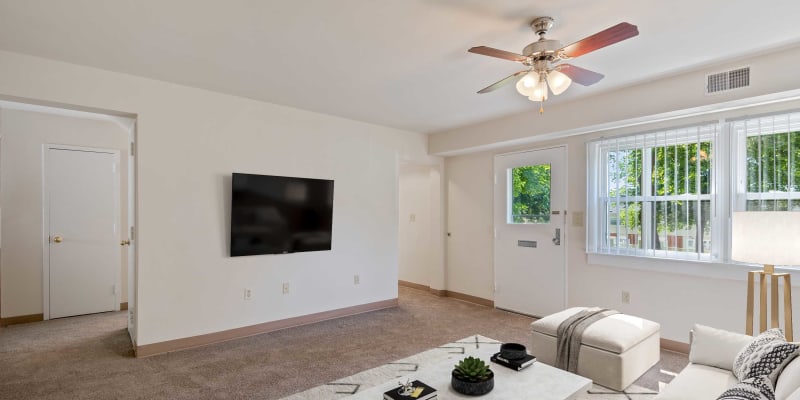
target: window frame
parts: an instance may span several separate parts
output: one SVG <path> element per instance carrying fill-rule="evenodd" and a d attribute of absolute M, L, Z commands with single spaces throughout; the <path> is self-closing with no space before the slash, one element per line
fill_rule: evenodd
<path fill-rule="evenodd" d="M 791 150 L 792 141 L 790 136 L 787 165 L 789 172 L 788 192 L 775 190 L 769 191 L 750 192 L 748 188 L 747 147 L 747 139 L 750 137 L 791 132 L 800 132 L 800 111 L 792 111 L 759 115 L 746 118 L 733 119 L 729 121 L 732 140 L 735 140 L 735 159 L 743 161 L 737 164 L 732 164 L 738 178 L 731 193 L 732 199 L 732 210 L 737 211 L 747 211 L 747 201 L 782 200 L 787 200 L 790 209 L 793 201 L 800 201 L 800 182 L 794 182 L 791 178 L 791 169 L 794 164 L 800 163 L 800 160 L 794 159 Z M 775 119 L 786 118 L 786 130 L 775 127 Z M 761 122 L 772 119 L 772 125 L 768 127 L 762 127 Z M 750 122 L 758 124 L 758 128 L 748 128 Z"/>
<path fill-rule="evenodd" d="M 607 171 L 596 167 L 603 158 L 597 143 L 603 140 L 624 138 L 653 132 L 637 132 L 625 135 L 602 137 L 587 142 L 587 213 L 586 250 L 590 263 L 623 266 L 640 269 L 651 269 L 651 267 L 637 267 L 636 257 L 650 258 L 663 261 L 653 264 L 657 270 L 691 273 L 697 269 L 684 261 L 713 265 L 745 267 L 747 265 L 730 260 L 731 233 L 730 218 L 734 211 L 746 211 L 748 200 L 788 199 L 790 209 L 793 201 L 800 202 L 800 182 L 789 179 L 787 192 L 748 192 L 747 140 L 749 130 L 741 129 L 741 125 L 764 118 L 788 118 L 787 129 L 771 129 L 773 133 L 800 132 L 800 108 L 753 115 L 722 116 L 715 122 L 702 122 L 689 125 L 696 126 L 716 123 L 718 127 L 713 145 L 715 161 L 711 167 L 714 181 L 711 187 L 712 199 L 712 253 L 710 259 L 700 259 L 690 256 L 652 252 L 646 253 L 606 252 L 598 251 L 602 241 L 607 240 L 598 229 L 598 221 L 602 213 L 598 180 L 607 175 Z M 789 173 L 800 164 L 800 158 L 792 155 L 793 138 L 787 147 Z M 668 127 L 657 131 L 671 130 L 680 128 Z M 765 129 L 760 128 L 758 135 L 764 135 Z M 783 266 L 793 271 L 798 268 Z"/>
<path fill-rule="evenodd" d="M 506 200 L 506 224 L 513 225 L 542 225 L 551 223 L 552 199 L 552 164 L 542 164 L 524 165 L 508 168 L 506 172 L 507 187 Z M 514 207 L 516 201 L 514 195 L 514 171 L 518 169 L 533 167 L 533 168 L 547 166 L 547 210 L 546 214 L 534 215 L 532 214 L 528 215 L 534 219 L 542 218 L 542 220 L 526 221 L 518 222 L 514 219 L 518 217 L 523 218 L 525 214 L 514 214 Z"/>
<path fill-rule="evenodd" d="M 586 250 L 587 254 L 612 255 L 709 262 L 720 261 L 722 242 L 718 233 L 724 230 L 719 219 L 719 164 L 725 165 L 727 158 L 719 152 L 723 127 L 720 121 L 713 121 L 617 136 L 603 137 L 587 142 L 587 226 Z M 653 205 L 676 201 L 696 202 L 698 208 L 702 202 L 709 201 L 709 225 L 711 232 L 711 249 L 709 253 L 650 248 L 656 229 L 653 214 Z M 709 167 L 708 193 L 700 193 L 701 184 L 698 175 L 695 193 L 690 192 L 659 195 L 652 193 L 652 160 L 655 149 L 682 145 L 699 144 L 710 142 L 713 159 Z M 641 149 L 642 180 L 636 196 L 618 196 L 612 199 L 608 185 L 609 177 L 608 152 Z M 613 202 L 619 204 L 623 197 L 626 204 L 635 203 L 641 204 L 642 224 L 640 228 L 642 248 L 619 248 L 619 230 L 614 237 L 617 246 L 610 246 L 609 214 L 604 206 Z M 705 242 L 702 232 L 695 240 L 695 244 Z M 700 160 L 696 164 L 699 171 Z M 615 215 L 619 219 L 619 210 Z M 694 129 L 694 134 L 688 133 Z"/>

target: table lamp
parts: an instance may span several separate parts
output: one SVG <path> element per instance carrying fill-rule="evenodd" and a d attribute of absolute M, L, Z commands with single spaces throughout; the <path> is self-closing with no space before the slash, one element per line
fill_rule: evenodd
<path fill-rule="evenodd" d="M 752 271 L 748 272 L 746 331 L 747 335 L 753 335 L 755 276 L 760 276 L 760 332 L 767 330 L 767 277 L 769 277 L 771 298 L 770 306 L 771 312 L 771 328 L 779 327 L 779 312 L 778 293 L 779 279 L 783 278 L 784 294 L 783 292 L 785 333 L 788 342 L 793 340 L 791 287 L 790 273 L 775 273 L 775 265 L 800 265 L 800 212 L 789 212 L 767 211 L 765 212 L 734 212 L 732 222 L 732 260 L 765 265 L 763 271 Z"/>

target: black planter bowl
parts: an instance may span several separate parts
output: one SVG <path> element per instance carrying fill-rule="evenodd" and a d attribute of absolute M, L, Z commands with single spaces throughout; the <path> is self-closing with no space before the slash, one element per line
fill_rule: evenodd
<path fill-rule="evenodd" d="M 473 396 L 480 396 L 488 393 L 494 388 L 494 374 L 490 370 L 488 379 L 484 381 L 474 382 L 463 380 L 457 377 L 454 372 L 452 374 L 451 385 L 454 390 L 462 394 Z"/>
<path fill-rule="evenodd" d="M 503 343 L 500 348 L 500 356 L 506 359 L 511 360 L 524 359 L 527 355 L 526 348 L 524 345 L 516 343 Z"/>

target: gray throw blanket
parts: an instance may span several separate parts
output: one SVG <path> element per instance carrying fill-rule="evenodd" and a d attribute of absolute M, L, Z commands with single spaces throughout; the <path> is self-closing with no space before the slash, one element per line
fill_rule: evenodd
<path fill-rule="evenodd" d="M 618 311 L 607 309 L 603 309 L 594 307 L 581 311 L 569 317 L 560 324 L 557 330 L 557 346 L 556 367 L 576 374 L 578 365 L 578 358 L 584 330 L 597 321 L 611 315 L 618 314 Z"/>

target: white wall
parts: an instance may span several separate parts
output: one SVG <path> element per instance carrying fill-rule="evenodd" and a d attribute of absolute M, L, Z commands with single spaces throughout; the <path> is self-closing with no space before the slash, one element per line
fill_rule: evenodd
<path fill-rule="evenodd" d="M 573 225 L 571 215 L 566 229 L 568 258 L 568 306 L 603 306 L 651 319 L 662 324 L 662 337 L 688 343 L 688 329 L 696 322 L 736 331 L 744 332 L 746 269 L 734 267 L 725 276 L 711 277 L 665 272 L 673 263 L 640 258 L 629 260 L 632 265 L 621 265 L 618 260 L 612 258 L 605 263 L 612 265 L 590 264 L 585 251 L 585 227 Z M 491 176 L 494 154 L 506 151 L 486 152 L 445 158 L 448 189 L 448 229 L 451 233 L 448 243 L 447 281 L 446 286 L 450 290 L 489 299 L 494 299 L 493 287 L 492 192 Z M 569 213 L 585 210 L 586 180 L 585 147 L 583 137 L 525 147 L 530 148 L 546 147 L 557 143 L 569 145 Z M 620 301 L 623 289 L 631 293 L 631 304 L 624 304 Z M 697 265 L 676 263 L 693 270 Z"/>
<path fill-rule="evenodd" d="M 120 151 L 121 159 L 120 197 L 121 201 L 120 225 L 123 232 L 127 229 L 127 166 L 128 132 L 115 122 L 0 108 L 0 133 L 3 143 L 0 156 L 0 204 L 2 208 L 2 227 L 3 249 L 0 259 L 0 314 L 3 318 L 43 313 L 42 238 L 42 161 L 44 144 L 58 144 L 116 149 Z M 121 248 L 120 257 L 122 262 L 121 279 L 121 302 L 127 302 L 127 258 Z"/>
<path fill-rule="evenodd" d="M 686 82 L 698 82 L 708 72 L 724 69 L 724 65 L 644 84 L 610 94 L 545 109 L 544 117 L 534 113 L 508 117 L 430 136 L 431 150 L 443 154 L 461 153 L 470 148 L 490 149 L 445 158 L 447 193 L 447 230 L 452 233 L 447 242 L 447 289 L 489 299 L 493 299 L 492 240 L 492 175 L 494 155 L 511 151 L 567 144 L 569 148 L 569 212 L 586 211 L 586 142 L 596 137 L 637 132 L 718 119 L 722 115 L 734 117 L 800 108 L 797 100 L 733 110 L 725 109 L 763 100 L 777 92 L 796 91 L 800 86 L 800 78 L 787 71 L 774 75 L 764 75 L 765 71 L 775 72 L 790 67 L 775 64 L 787 60 L 780 54 L 773 59 L 737 61 L 729 66 L 752 65 L 754 88 L 731 92 L 722 96 L 704 96 L 701 92 L 685 90 Z M 626 257 L 595 257 L 591 263 L 585 252 L 585 227 L 568 217 L 568 305 L 603 305 L 662 323 L 662 337 L 688 343 L 688 332 L 693 323 L 702 323 L 726 329 L 744 332 L 747 266 L 680 262 Z M 684 118 L 641 124 L 650 119 L 660 120 L 667 112 Z M 708 105 L 706 112 L 719 108 L 719 112 L 687 116 L 687 108 L 697 112 Z M 641 125 L 607 130 L 635 118 Z M 631 292 L 631 304 L 622 304 L 620 293 L 624 290 Z M 800 50 L 793 49 L 788 57 L 800 58 Z M 795 321 L 800 317 L 800 311 L 795 303 Z M 728 104 L 715 108 L 714 102 Z M 567 135 L 561 139 L 551 139 L 561 135 Z"/>
<path fill-rule="evenodd" d="M 137 216 L 138 308 L 137 345 L 143 345 L 395 298 L 397 294 L 397 167 L 400 160 L 433 161 L 427 154 L 427 138 L 423 135 L 147 79 L 0 51 L 0 96 L 134 114 L 137 118 Z M 335 179 L 333 251 L 228 258 L 228 234 L 230 195 L 230 175 L 232 171 Z M 254 300 L 243 301 L 243 289 L 251 288 Z M 282 295 L 283 282 L 290 282 L 291 294 Z M 353 274 L 360 274 L 361 285 L 353 285 Z"/>

